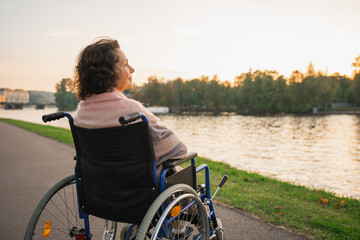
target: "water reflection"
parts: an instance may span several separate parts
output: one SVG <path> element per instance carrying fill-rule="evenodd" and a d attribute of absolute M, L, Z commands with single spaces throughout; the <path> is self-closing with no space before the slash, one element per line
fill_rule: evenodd
<path fill-rule="evenodd" d="M 360 117 L 345 115 L 317 116 L 293 116 L 289 115 L 283 116 L 260 117 L 248 116 L 187 116 L 163 115 L 159 117 L 170 127 L 176 130 L 181 139 L 187 144 L 190 150 L 195 151 L 200 155 L 214 160 L 226 162 L 237 168 L 260 173 L 264 175 L 284 180 L 339 193 L 360 198 Z M 41 123 L 41 116 L 57 109 L 36 110 L 30 109 L 21 110 L 9 111 L 0 110 L 0 117 L 6 117 Z M 67 121 L 62 119 L 61 121 L 51 122 L 51 125 L 68 128 Z"/>

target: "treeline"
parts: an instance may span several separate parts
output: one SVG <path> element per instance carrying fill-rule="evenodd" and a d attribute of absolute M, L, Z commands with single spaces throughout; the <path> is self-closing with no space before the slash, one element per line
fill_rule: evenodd
<path fill-rule="evenodd" d="M 277 113 L 307 113 L 312 112 L 313 108 L 326 109 L 330 108 L 333 102 L 346 102 L 360 107 L 360 71 L 351 78 L 344 75 L 336 74 L 329 76 L 324 73 L 315 71 L 311 62 L 305 74 L 295 70 L 290 77 L 286 78 L 275 71 L 251 71 L 243 73 L 236 77 L 234 83 L 226 82 L 222 82 L 215 76 L 211 79 L 205 75 L 198 79 L 194 79 L 185 81 L 180 78 L 169 81 L 165 81 L 154 76 L 148 78 L 148 82 L 141 87 L 136 87 L 130 91 L 134 99 L 138 100 L 148 106 L 168 106 L 173 113 L 190 112 L 194 113 L 205 112 L 212 112 L 216 114 L 222 112 L 231 112 L 256 114 Z"/>
<path fill-rule="evenodd" d="M 290 77 L 286 78 L 275 71 L 249 71 L 236 77 L 234 83 L 227 81 L 221 82 L 216 75 L 210 79 L 207 75 L 199 78 L 185 81 L 180 78 L 168 81 L 154 76 L 149 77 L 147 83 L 142 86 L 136 86 L 132 89 L 126 91 L 135 99 L 147 106 L 168 106 L 171 112 L 179 113 L 186 112 L 194 113 L 209 112 L 216 114 L 223 112 L 231 112 L 255 114 L 278 113 L 309 113 L 315 108 L 325 110 L 330 108 L 333 102 L 344 102 L 360 107 L 360 55 L 352 65 L 355 69 L 352 79 L 346 75 L 334 74 L 329 76 L 321 71 L 315 71 L 314 66 L 310 63 L 305 74 L 299 71 L 293 71 Z M 73 80 L 69 78 L 63 78 L 56 86 L 56 104 L 59 110 L 75 110 L 79 101 L 74 93 Z"/>
<path fill-rule="evenodd" d="M 78 100 L 74 91 L 74 83 L 72 79 L 68 78 L 63 78 L 60 82 L 56 84 L 55 88 L 56 92 L 55 95 L 55 99 L 56 105 L 59 111 L 71 111 L 76 110 L 79 100 Z"/>

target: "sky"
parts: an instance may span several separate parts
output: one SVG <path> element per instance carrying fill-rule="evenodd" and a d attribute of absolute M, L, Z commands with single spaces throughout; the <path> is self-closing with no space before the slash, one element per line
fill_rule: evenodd
<path fill-rule="evenodd" d="M 100 1 L 88 0 L 31 0 L 0 0 L 0 88 L 49 91 L 54 92 L 56 83 L 63 78 L 73 78 L 73 71 L 78 53 L 86 46 L 102 36 L 106 36 L 117 39 L 135 71 L 133 78 L 134 84 L 141 85 L 150 76 L 171 80 L 180 77 L 185 80 L 199 77 L 203 75 L 213 77 L 216 73 L 221 81 L 233 81 L 235 77 L 249 70 L 275 70 L 288 78 L 295 69 L 304 72 L 311 61 L 317 70 L 326 71 L 330 74 L 337 72 L 351 76 L 353 70 L 350 65 L 360 53 L 360 0 L 354 0 L 201 0 L 104 0 Z"/>

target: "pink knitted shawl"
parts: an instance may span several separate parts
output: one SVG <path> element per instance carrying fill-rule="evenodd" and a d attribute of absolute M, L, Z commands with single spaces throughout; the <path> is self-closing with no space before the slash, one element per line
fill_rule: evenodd
<path fill-rule="evenodd" d="M 74 118 L 74 125 L 86 128 L 105 128 L 109 127 L 120 126 L 119 121 L 119 117 L 133 112 L 142 112 L 148 118 L 150 130 L 153 142 L 156 161 L 158 166 L 160 164 L 166 159 L 186 157 L 187 149 L 185 145 L 180 141 L 175 132 L 170 129 L 139 102 L 128 98 L 116 88 L 114 91 L 98 94 L 94 94 L 79 103 L 77 112 Z"/>

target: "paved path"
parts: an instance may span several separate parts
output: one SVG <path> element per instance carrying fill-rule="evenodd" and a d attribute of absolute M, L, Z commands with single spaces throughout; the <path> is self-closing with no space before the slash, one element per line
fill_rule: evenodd
<path fill-rule="evenodd" d="M 72 159 L 75 153 L 74 149 L 65 144 L 38 135 L 20 128 L 0 122 L 0 213 L 0 233 L 1 239 L 23 239 L 26 227 L 29 219 L 38 202 L 51 186 L 63 178 L 73 173 L 74 162 Z M 256 239 L 269 240 L 274 239 L 303 240 L 308 239 L 289 232 L 281 228 L 269 224 L 263 221 L 253 218 L 238 210 L 231 209 L 227 207 L 217 204 L 215 207 L 217 214 L 222 220 L 226 234 L 227 240 L 248 239 Z"/>

